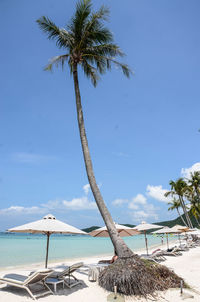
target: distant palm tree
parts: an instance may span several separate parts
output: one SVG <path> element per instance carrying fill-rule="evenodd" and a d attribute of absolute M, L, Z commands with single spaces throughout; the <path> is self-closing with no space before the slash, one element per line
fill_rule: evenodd
<path fill-rule="evenodd" d="M 85 165 L 89 182 L 96 202 L 100 212 L 107 227 L 110 237 L 119 257 L 129 257 L 133 255 L 132 251 L 130 250 L 119 235 L 116 229 L 111 216 L 105 204 L 95 178 L 93 167 L 87 140 L 84 122 L 78 76 L 78 67 L 81 67 L 85 75 L 91 80 L 93 85 L 96 86 L 100 76 L 110 69 L 113 64 L 122 70 L 125 76 L 129 77 L 131 72 L 128 66 L 117 61 L 115 57 L 120 56 L 124 56 L 118 45 L 113 43 L 113 36 L 110 30 L 104 26 L 103 21 L 107 19 L 109 11 L 103 5 L 97 12 L 92 12 L 91 0 L 82 0 L 77 3 L 75 13 L 70 22 L 65 28 L 60 28 L 52 21 L 47 17 L 43 16 L 37 20 L 38 25 L 50 40 L 54 40 L 59 48 L 65 51 L 64 55 L 59 55 L 51 59 L 50 63 L 46 66 L 45 70 L 52 70 L 53 65 L 64 68 L 67 64 L 74 81 L 75 94 L 76 100 L 77 116 L 81 142 Z"/>
<path fill-rule="evenodd" d="M 200 204 L 196 196 L 194 198 L 190 200 L 190 212 L 194 217 L 196 221 L 197 224 L 200 225 L 199 220 L 198 220 L 200 216 Z"/>
<path fill-rule="evenodd" d="M 185 226 L 187 226 L 187 225 L 183 217 L 180 213 L 179 209 L 181 206 L 180 200 L 175 198 L 174 198 L 169 202 L 167 203 L 171 206 L 168 208 L 168 211 L 172 211 L 176 209 L 178 213 L 178 214 L 182 221 Z"/>
<path fill-rule="evenodd" d="M 191 228 L 193 228 L 192 223 L 188 214 L 188 212 L 185 203 L 184 199 L 184 195 L 189 189 L 187 184 L 183 178 L 180 178 L 176 181 L 172 181 L 172 179 L 169 183 L 171 187 L 171 191 L 166 192 L 165 195 L 166 197 L 170 195 L 174 197 L 174 196 L 178 196 L 178 198 L 182 207 L 187 222 L 187 226 Z"/>
<path fill-rule="evenodd" d="M 194 190 L 197 198 L 197 200 L 200 204 L 200 171 L 196 171 L 190 174 L 190 178 L 188 180 L 188 184 L 192 187 L 193 187 Z"/>

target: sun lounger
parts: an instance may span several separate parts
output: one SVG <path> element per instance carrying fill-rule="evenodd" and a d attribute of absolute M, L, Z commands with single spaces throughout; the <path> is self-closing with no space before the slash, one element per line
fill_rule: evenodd
<path fill-rule="evenodd" d="M 26 276 L 18 274 L 7 274 L 2 277 L 0 277 L 0 283 L 1 283 L 24 289 L 25 289 L 34 300 L 37 298 L 47 294 L 53 294 L 52 290 L 49 288 L 45 282 L 45 280 L 52 272 L 52 270 L 46 269 L 42 270 L 39 270 L 35 272 L 29 276 Z M 35 292 L 34 292 L 32 287 L 36 285 L 40 285 L 40 290 Z"/>
<path fill-rule="evenodd" d="M 171 251 L 164 251 L 163 249 L 162 254 L 165 256 L 174 256 L 175 257 L 183 255 L 178 251 L 173 250 Z"/>
<path fill-rule="evenodd" d="M 76 263 L 71 266 L 66 267 L 63 271 L 53 271 L 52 273 L 46 281 L 47 284 L 52 284 L 48 281 L 53 278 L 59 280 L 63 280 L 65 285 L 69 288 L 71 288 L 74 286 L 79 285 L 77 284 L 82 284 L 82 281 L 77 279 L 73 274 L 73 273 L 81 267 L 83 266 L 83 262 L 79 262 L 81 263 Z M 73 280 L 70 279 L 73 278 Z"/>
<path fill-rule="evenodd" d="M 140 255 L 141 259 L 149 260 L 154 262 L 159 263 L 166 260 L 167 259 L 163 256 L 155 254 L 145 255 L 147 254 L 142 254 Z"/>

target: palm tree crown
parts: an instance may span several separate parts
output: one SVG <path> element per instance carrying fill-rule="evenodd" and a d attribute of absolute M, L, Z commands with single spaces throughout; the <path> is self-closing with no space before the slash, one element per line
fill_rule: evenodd
<path fill-rule="evenodd" d="M 90 79 L 95 87 L 100 76 L 101 75 L 111 68 L 112 64 L 114 64 L 121 68 L 124 74 L 129 77 L 131 72 L 128 66 L 117 61 L 116 61 L 115 57 L 124 55 L 119 46 L 113 43 L 113 36 L 109 29 L 108 29 L 103 25 L 103 21 L 107 20 L 109 14 L 109 10 L 103 6 L 96 12 L 91 11 L 92 6 L 90 0 L 84 0 L 77 2 L 76 11 L 69 24 L 64 28 L 59 28 L 49 18 L 44 16 L 38 19 L 37 22 L 42 30 L 47 34 L 50 40 L 55 40 L 58 47 L 63 50 L 67 51 L 64 55 L 60 55 L 52 58 L 50 62 L 46 67 L 45 70 L 52 70 L 53 65 L 64 67 L 65 63 L 68 63 L 71 73 L 73 72 L 73 64 L 75 63 L 82 67 L 85 75 Z"/>

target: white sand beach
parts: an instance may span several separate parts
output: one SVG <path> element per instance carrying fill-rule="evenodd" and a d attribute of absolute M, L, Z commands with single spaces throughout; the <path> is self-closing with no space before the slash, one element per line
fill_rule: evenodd
<path fill-rule="evenodd" d="M 184 278 L 187 283 L 195 290 L 193 291 L 184 289 L 184 295 L 180 296 L 180 289 L 171 289 L 165 292 L 157 293 L 157 297 L 155 301 L 161 301 L 178 302 L 184 299 L 187 301 L 200 301 L 200 284 L 199 280 L 200 264 L 200 247 L 195 247 L 184 253 L 183 251 L 183 256 L 173 257 L 168 256 L 166 261 L 163 264 L 174 270 L 179 275 Z M 79 279 L 83 281 L 84 284 L 78 285 L 71 289 L 62 289 L 62 286 L 58 288 L 57 294 L 45 296 L 38 299 L 41 302 L 81 302 L 98 302 L 107 301 L 108 292 L 99 287 L 97 282 L 92 282 L 88 281 L 88 265 L 96 263 L 103 257 L 91 257 L 86 259 L 76 259 L 76 262 L 83 261 L 85 266 L 75 273 L 75 276 Z M 33 301 L 25 290 L 19 289 L 1 284 L 0 287 L 0 302 L 24 302 Z M 20 274 L 29 275 L 30 271 L 44 266 L 38 265 L 35 266 L 11 268 L 7 268 L 0 271 L 1 276 L 8 273 L 14 272 Z M 56 268 L 74 263 L 75 262 L 71 260 L 66 262 L 50 264 L 50 268 Z M 129 302 L 132 301 L 152 301 L 152 299 L 145 300 L 138 297 L 126 297 L 125 301 Z M 194 297 L 188 298 L 188 294 Z M 105 257 L 105 259 L 109 259 L 109 257 Z"/>

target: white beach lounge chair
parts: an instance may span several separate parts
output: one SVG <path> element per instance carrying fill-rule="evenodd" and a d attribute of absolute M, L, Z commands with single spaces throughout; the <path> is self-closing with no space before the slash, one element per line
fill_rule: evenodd
<path fill-rule="evenodd" d="M 45 269 L 43 270 L 39 270 L 28 276 L 26 276 L 18 274 L 12 273 L 14 274 L 7 274 L 2 277 L 0 277 L 0 283 L 1 283 L 24 289 L 28 292 L 31 297 L 35 300 L 40 297 L 47 294 L 53 294 L 52 290 L 46 285 L 45 280 L 52 272 L 53 271 L 49 269 Z M 35 292 L 33 288 L 35 286 L 35 288 L 37 284 L 39 288 Z"/>
<path fill-rule="evenodd" d="M 77 279 L 73 274 L 73 273 L 81 267 L 83 266 L 83 262 L 78 262 L 80 263 L 76 263 L 71 266 L 66 267 L 63 271 L 53 271 L 52 273 L 46 281 L 47 284 L 50 284 L 49 280 L 53 278 L 59 280 L 63 280 L 65 285 L 69 288 L 71 288 L 74 286 L 79 285 L 77 284 L 82 284 L 82 281 Z M 72 280 L 71 281 L 71 276 L 74 279 Z"/>

